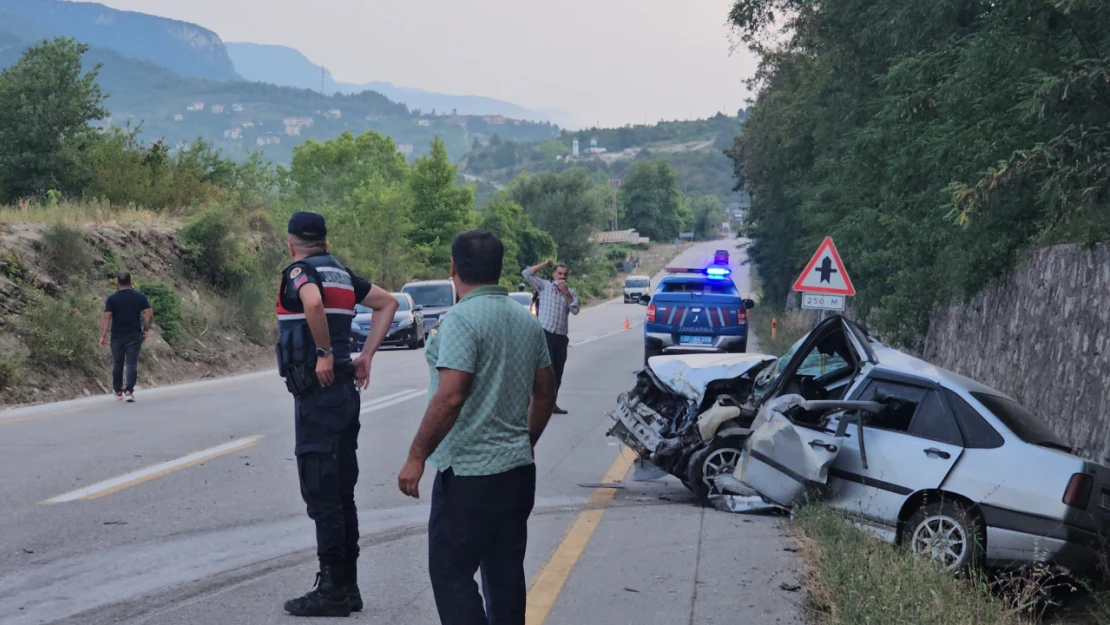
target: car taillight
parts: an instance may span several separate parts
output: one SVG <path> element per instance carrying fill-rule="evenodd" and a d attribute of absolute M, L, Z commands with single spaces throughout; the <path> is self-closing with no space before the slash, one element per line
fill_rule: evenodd
<path fill-rule="evenodd" d="M 656 320 L 656 306 L 653 304 L 649 304 L 646 310 L 646 321 L 649 323 L 654 323 Z"/>
<path fill-rule="evenodd" d="M 737 311 L 737 321 L 738 325 L 745 324 L 747 323 L 747 308 L 739 308 Z"/>
<path fill-rule="evenodd" d="M 1093 484 L 1093 477 L 1085 473 L 1077 473 L 1072 475 L 1064 494 L 1062 501 L 1067 505 L 1082 509 L 1086 509 L 1091 495 Z"/>

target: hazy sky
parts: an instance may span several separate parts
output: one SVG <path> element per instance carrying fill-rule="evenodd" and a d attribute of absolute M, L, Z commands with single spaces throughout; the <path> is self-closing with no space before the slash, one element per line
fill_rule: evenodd
<path fill-rule="evenodd" d="M 360 83 L 375 80 L 447 93 L 485 95 L 532 108 L 560 108 L 576 115 L 586 123 L 606 126 L 713 115 L 720 110 L 734 115 L 748 96 L 742 80 L 754 73 L 754 59 L 744 50 L 731 54 L 726 17 L 733 0 L 246 0 L 99 0 L 106 5 L 194 22 L 217 32 L 224 40 L 286 45 L 297 48 L 314 62 L 325 65 L 339 81 Z"/>

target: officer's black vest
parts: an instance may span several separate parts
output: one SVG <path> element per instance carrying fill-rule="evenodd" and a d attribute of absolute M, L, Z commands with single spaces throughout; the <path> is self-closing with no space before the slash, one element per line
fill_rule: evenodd
<path fill-rule="evenodd" d="M 277 347 L 278 366 L 281 371 L 292 365 L 316 365 L 315 344 L 305 317 L 303 305 L 299 298 L 290 297 L 290 290 L 287 283 L 290 269 L 297 265 L 320 285 L 334 357 L 337 362 L 349 359 L 351 351 L 350 333 L 351 323 L 355 314 L 355 296 L 351 272 L 330 255 L 320 254 L 308 257 L 289 266 L 284 270 L 276 307 L 280 337 Z"/>

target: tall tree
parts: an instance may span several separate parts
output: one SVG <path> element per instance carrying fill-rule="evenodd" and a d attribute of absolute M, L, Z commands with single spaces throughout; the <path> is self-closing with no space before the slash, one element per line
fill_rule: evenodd
<path fill-rule="evenodd" d="M 587 170 L 575 167 L 558 174 L 548 172 L 533 176 L 522 174 L 509 186 L 512 197 L 526 212 L 535 226 L 548 233 L 555 242 L 560 260 L 572 265 L 581 263 L 587 259 L 593 247 L 589 240 L 590 235 L 604 223 L 604 214 L 598 195 L 591 192 L 594 185 Z"/>
<path fill-rule="evenodd" d="M 417 160 L 413 167 L 410 182 L 413 195 L 413 224 L 412 239 L 414 243 L 426 249 L 431 266 L 441 271 L 449 267 L 451 242 L 459 232 L 472 228 L 475 220 L 472 189 L 456 185 L 457 167 L 450 163 L 445 145 L 437 135 L 432 143 L 430 154 Z"/>
<path fill-rule="evenodd" d="M 375 282 L 388 289 L 399 289 L 423 259 L 418 251 L 408 242 L 413 228 L 410 211 L 412 200 L 410 189 L 401 182 L 390 182 L 376 176 L 363 182 L 348 198 L 347 209 L 339 213 L 334 227 L 329 228 L 329 236 L 344 258 L 350 258 L 361 266 L 351 267 L 361 270 Z"/>
<path fill-rule="evenodd" d="M 683 206 L 678 184 L 678 172 L 667 162 L 661 159 L 637 161 L 631 165 L 621 184 L 620 197 L 624 213 L 624 223 L 637 230 L 642 235 L 656 241 L 670 241 L 678 235 L 684 223 L 687 214 Z"/>
<path fill-rule="evenodd" d="M 496 233 L 503 243 L 505 248 L 502 283 L 510 285 L 520 282 L 520 273 L 524 267 L 536 264 L 544 258 L 554 256 L 556 247 L 550 235 L 534 226 L 522 207 L 515 203 L 507 193 L 501 192 L 484 205 L 479 213 L 478 227 Z"/>
<path fill-rule="evenodd" d="M 404 181 L 408 168 L 407 162 L 391 139 L 373 131 L 368 131 L 356 137 L 348 131 L 323 143 L 309 140 L 295 148 L 289 178 L 294 184 L 293 191 L 306 207 L 314 207 L 324 204 L 339 205 L 358 187 L 375 176 L 388 183 Z"/>
<path fill-rule="evenodd" d="M 108 116 L 97 80 L 100 65 L 83 74 L 82 57 L 89 47 L 70 38 L 42 42 L 27 49 L 16 63 L 0 73 L 0 193 L 7 199 L 44 195 L 49 189 L 76 195 L 82 188 L 78 163 L 88 148 L 93 132 L 88 123 Z"/>
<path fill-rule="evenodd" d="M 689 206 L 689 212 L 691 216 L 689 228 L 694 234 L 695 238 L 699 240 L 709 240 L 714 238 L 717 234 L 719 226 L 726 220 L 725 210 L 723 205 L 716 196 L 699 195 L 688 198 Z"/>

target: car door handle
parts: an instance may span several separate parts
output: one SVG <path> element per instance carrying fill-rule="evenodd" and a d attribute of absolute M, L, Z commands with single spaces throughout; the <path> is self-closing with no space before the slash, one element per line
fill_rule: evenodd
<path fill-rule="evenodd" d="M 837 447 L 834 445 L 818 439 L 814 439 L 808 443 L 811 447 L 821 447 L 830 453 L 836 453 Z"/>
<path fill-rule="evenodd" d="M 935 455 L 943 459 L 949 459 L 951 456 L 951 454 L 945 451 L 935 448 L 930 448 L 923 451 L 928 455 Z"/>

